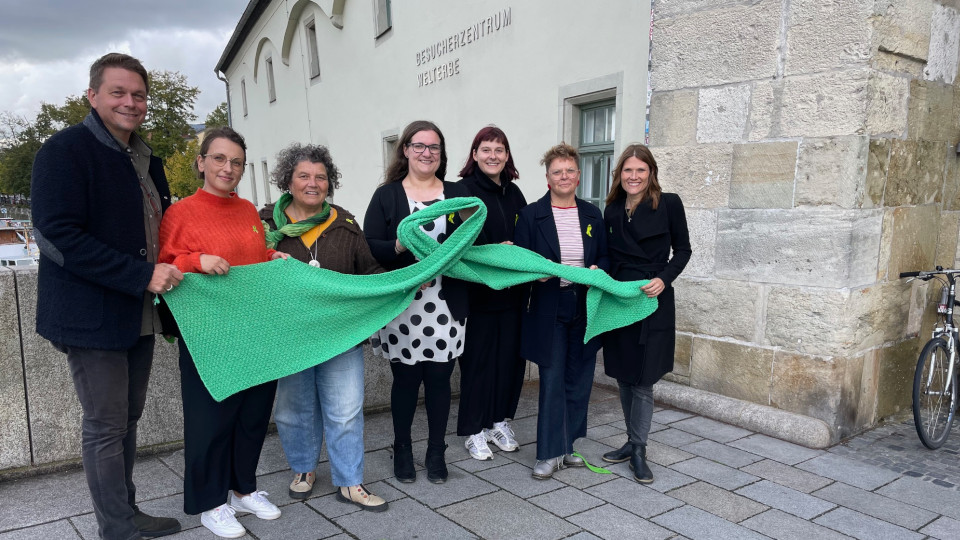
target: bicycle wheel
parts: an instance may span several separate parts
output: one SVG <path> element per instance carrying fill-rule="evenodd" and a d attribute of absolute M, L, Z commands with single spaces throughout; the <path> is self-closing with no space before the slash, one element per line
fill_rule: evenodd
<path fill-rule="evenodd" d="M 954 417 L 953 397 L 956 385 L 956 372 L 950 382 L 948 379 L 950 352 L 946 341 L 940 338 L 933 338 L 925 345 L 919 357 L 915 375 L 913 390 L 913 410 L 916 429 L 922 443 L 929 449 L 939 448 L 947 439 Z"/>

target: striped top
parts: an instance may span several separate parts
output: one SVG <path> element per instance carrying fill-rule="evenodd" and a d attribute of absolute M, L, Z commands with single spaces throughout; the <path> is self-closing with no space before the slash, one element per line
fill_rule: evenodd
<path fill-rule="evenodd" d="M 578 267 L 584 267 L 584 252 L 577 206 L 569 207 L 563 207 L 551 206 L 558 234 L 561 256 L 561 264 Z M 569 286 L 571 282 L 561 277 L 561 286 Z"/>

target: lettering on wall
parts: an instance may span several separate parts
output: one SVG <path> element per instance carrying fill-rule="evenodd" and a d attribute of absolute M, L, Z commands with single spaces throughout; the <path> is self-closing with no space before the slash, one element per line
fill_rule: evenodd
<path fill-rule="evenodd" d="M 424 48 L 416 53 L 416 67 L 421 68 L 417 74 L 419 88 L 427 86 L 460 74 L 460 58 L 453 58 L 423 70 L 427 64 L 446 56 L 451 55 L 457 50 L 498 32 L 512 24 L 512 8 L 508 7 L 484 19 Z"/>

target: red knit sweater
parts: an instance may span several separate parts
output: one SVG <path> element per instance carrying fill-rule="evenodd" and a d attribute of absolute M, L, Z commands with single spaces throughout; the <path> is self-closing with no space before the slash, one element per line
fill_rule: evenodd
<path fill-rule="evenodd" d="M 276 251 L 266 247 L 264 230 L 255 207 L 249 202 L 233 193 L 227 198 L 219 197 L 200 189 L 196 193 L 172 205 L 164 214 L 160 230 L 160 262 L 174 264 L 183 272 L 201 273 L 200 254 L 220 255 L 232 266 L 268 262 Z"/>

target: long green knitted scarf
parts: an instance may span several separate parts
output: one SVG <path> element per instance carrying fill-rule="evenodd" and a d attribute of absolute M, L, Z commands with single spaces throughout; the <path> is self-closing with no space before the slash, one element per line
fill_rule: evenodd
<path fill-rule="evenodd" d="M 328 202 L 324 201 L 320 212 L 304 220 L 289 224 L 285 210 L 291 203 L 294 197 L 289 193 L 283 193 L 274 207 L 273 218 L 277 228 L 272 230 L 267 223 L 263 222 L 265 232 L 267 247 L 271 249 L 276 248 L 277 244 L 285 237 L 299 237 L 317 225 L 324 222 L 329 218 L 331 207 Z"/>
<path fill-rule="evenodd" d="M 585 341 L 602 333 L 641 320 L 657 309 L 657 299 L 648 297 L 639 289 L 646 281 L 618 282 L 602 271 L 557 264 L 518 246 L 499 244 L 472 246 L 486 218 L 486 208 L 478 198 L 444 199 L 403 219 L 398 228 L 399 240 L 422 260 L 414 264 L 391 272 L 372 275 L 347 275 L 313 267 L 293 259 L 233 267 L 227 275 L 187 274 L 179 286 L 165 295 L 202 379 L 212 396 L 219 401 L 244 389 L 310 368 L 362 342 L 408 307 L 421 284 L 440 274 L 501 289 L 545 277 L 558 276 L 590 286 L 587 296 L 587 327 Z M 458 210 L 477 206 L 477 211 L 440 245 L 419 227 Z"/>

